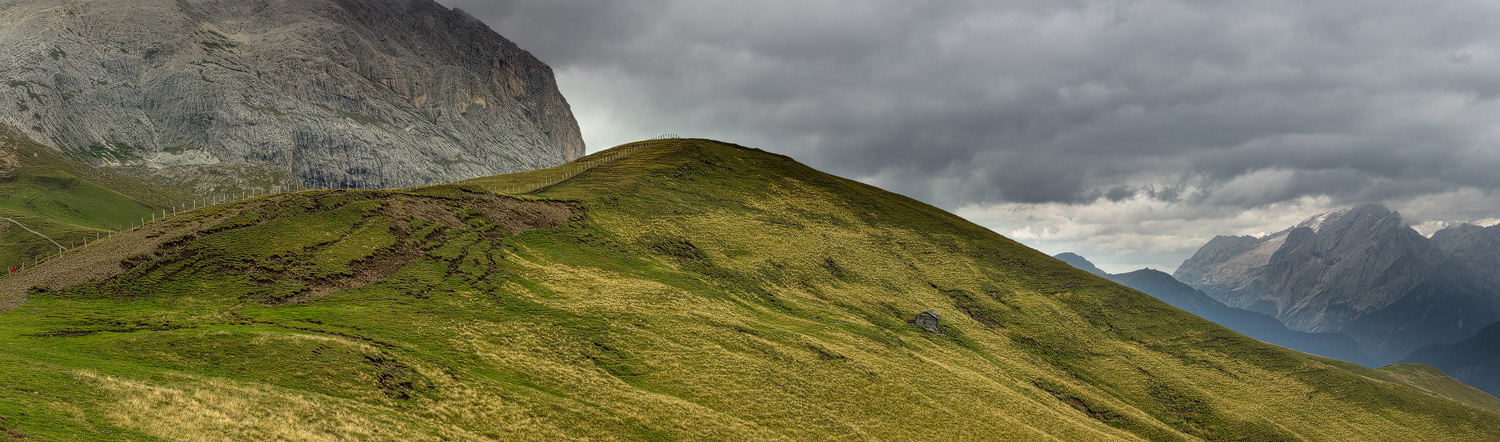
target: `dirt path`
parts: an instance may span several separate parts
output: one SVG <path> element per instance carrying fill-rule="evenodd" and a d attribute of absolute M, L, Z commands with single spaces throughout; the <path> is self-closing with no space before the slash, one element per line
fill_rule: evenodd
<path fill-rule="evenodd" d="M 44 235 L 13 219 L 5 217 L 0 217 L 0 220 L 8 221 L 15 224 L 28 231 L 36 235 L 45 239 L 61 249 L 64 247 L 51 238 Z"/>

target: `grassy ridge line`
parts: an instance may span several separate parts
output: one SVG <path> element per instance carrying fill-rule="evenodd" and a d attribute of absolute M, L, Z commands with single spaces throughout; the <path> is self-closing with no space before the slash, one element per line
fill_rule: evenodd
<path fill-rule="evenodd" d="M 1451 378 L 1441 370 L 1431 365 L 1403 363 L 1380 368 L 1376 371 L 1390 375 L 1391 381 L 1402 383 L 1428 392 L 1434 395 L 1450 399 L 1492 412 L 1500 413 L 1500 398 Z"/>
<path fill-rule="evenodd" d="M 704 140 L 658 142 L 528 197 L 488 195 L 486 187 L 534 182 L 559 170 L 493 177 L 412 192 L 340 191 L 271 196 L 170 231 L 162 222 L 149 250 L 115 260 L 121 275 L 91 282 L 43 281 L 29 302 L 0 314 L 0 427 L 36 439 L 101 440 L 440 440 L 900 440 L 1483 440 L 1500 430 L 1499 416 L 1390 381 L 1392 376 L 1259 343 L 1081 271 L 931 206 L 807 168 L 784 157 Z M 927 308 L 943 314 L 944 336 L 929 334 L 905 323 Z M 103 253 L 101 246 L 70 259 Z"/>
<path fill-rule="evenodd" d="M 677 230 L 670 235 L 697 236 L 706 242 L 692 241 L 700 251 L 710 250 L 705 244 L 717 244 L 727 251 L 725 257 L 736 257 L 735 261 L 749 264 L 754 261 L 737 256 L 749 251 L 761 251 L 777 241 L 747 239 L 738 241 L 727 240 L 724 232 L 737 232 L 728 238 L 740 237 L 739 232 L 752 232 L 763 229 L 744 224 L 743 219 L 673 212 L 657 215 L 652 214 L 661 207 L 697 207 L 723 205 L 728 201 L 763 199 L 759 195 L 768 192 L 788 197 L 817 196 L 820 189 L 797 186 L 787 191 L 777 191 L 776 183 L 744 184 L 737 189 L 721 180 L 715 182 L 714 190 L 732 190 L 728 192 L 691 192 L 694 170 L 719 169 L 719 177 L 736 175 L 736 161 L 730 158 L 703 159 L 710 154 L 689 151 L 662 149 L 655 155 L 648 151 L 640 157 L 651 156 L 642 167 L 653 167 L 653 171 L 637 171 L 631 176 L 643 182 L 637 187 L 627 177 L 606 177 L 597 171 L 591 177 L 602 181 L 591 186 L 576 181 L 570 192 L 549 192 L 542 196 L 589 201 L 600 201 L 599 195 L 628 194 L 636 198 L 619 200 L 623 207 L 628 202 L 660 202 L 664 204 L 647 204 L 636 206 L 630 215 L 613 219 L 631 227 L 616 230 L 661 231 L 660 222 L 644 223 L 639 220 L 657 220 L 681 216 L 689 218 L 711 218 L 713 222 L 697 224 L 693 228 Z M 780 164 L 763 165 L 762 169 L 774 169 L 788 176 L 785 181 L 817 183 L 824 189 L 825 198 L 807 198 L 813 201 L 850 201 L 861 214 L 841 221 L 829 220 L 834 225 L 840 227 L 865 223 L 903 226 L 929 232 L 952 231 L 959 225 L 953 244 L 967 242 L 956 238 L 988 238 L 995 244 L 1008 244 L 1019 249 L 1025 248 L 978 226 L 921 203 L 887 193 L 863 184 L 824 175 L 788 160 Z M 943 313 L 962 321 L 967 316 L 981 323 L 1005 323 L 986 314 L 1005 309 L 992 310 L 978 293 L 997 292 L 979 287 L 952 296 L 957 312 L 950 310 Z M 1345 372 L 1369 379 L 1384 378 L 1379 373 L 1356 366 L 1294 352 L 1293 354 L 1315 361 L 1315 365 L 1330 364 Z M 878 206 L 861 201 L 897 201 L 901 203 L 883 210 L 867 210 Z M 602 221 L 608 212 L 595 209 L 592 213 Z M 1053 264 L 1051 259 L 1033 257 L 1033 262 Z M 1096 308 L 1124 307 L 1109 302 Z M 883 197 L 859 198 L 863 194 L 883 194 Z M 956 287 L 945 287 L 936 291 L 945 293 L 952 292 Z M 826 193 L 826 188 L 844 188 L 836 193 Z M 695 232 L 715 232 L 708 239 Z M 734 190 L 739 190 L 743 196 L 739 198 L 732 197 Z M 838 208 L 830 207 L 825 213 L 839 213 Z M 795 255 L 798 250 L 782 250 L 784 254 Z M 944 225 L 933 225 L 932 220 L 945 220 Z M 918 215 L 922 218 L 901 217 L 900 214 Z M 678 192 L 661 192 L 675 187 L 682 190 Z M 1072 275 L 1084 279 L 1096 279 L 1088 276 Z M 1149 300 L 1137 300 L 1142 304 L 1153 303 Z M 831 252 L 834 260 L 841 253 Z M 779 256 L 770 256 L 765 259 L 777 260 Z M 614 202 L 613 198 L 603 197 L 605 201 Z M 908 313 L 921 310 L 914 306 Z M 836 236 L 837 232 L 828 232 L 827 236 Z M 1204 324 L 1200 320 L 1187 323 Z M 1237 338 L 1249 340 L 1231 332 Z M 1026 255 L 1018 252 L 1009 255 Z M 882 275 L 888 272 L 871 272 Z M 1283 353 L 1287 350 L 1274 347 Z M 775 239 L 785 241 L 784 236 Z M 1221 336 L 1212 339 L 1228 339 Z"/>
<path fill-rule="evenodd" d="M 590 170 L 619 160 L 646 146 L 645 141 L 618 146 L 578 158 L 571 162 L 550 168 L 498 176 L 506 178 L 483 177 L 460 181 L 451 185 L 477 185 L 489 192 L 510 195 L 521 195 L 534 193 L 567 181 Z"/>

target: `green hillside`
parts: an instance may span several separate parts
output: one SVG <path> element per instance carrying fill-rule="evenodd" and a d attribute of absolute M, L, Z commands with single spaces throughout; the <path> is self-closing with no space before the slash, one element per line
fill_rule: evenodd
<path fill-rule="evenodd" d="M 115 175 L 66 158 L 9 128 L 0 126 L 0 219 L 0 239 L 0 266 L 16 266 L 43 254 L 58 252 L 58 245 L 69 247 L 111 232 L 140 224 L 142 217 L 150 220 L 152 212 L 186 197 L 175 192 L 134 179 Z"/>
<path fill-rule="evenodd" d="M 1393 381 L 1403 383 L 1483 409 L 1500 413 L 1500 399 L 1484 391 L 1456 380 L 1434 366 L 1423 364 L 1403 363 L 1380 368 L 1376 370 L 1388 374 Z"/>
<path fill-rule="evenodd" d="M 782 156 L 706 140 L 662 140 L 623 146 L 561 167 L 407 191 L 311 191 L 271 196 L 179 214 L 1 282 L 0 315 L 0 435 L 37 440 L 1157 440 L 1478 441 L 1500 434 L 1500 417 L 1479 398 L 1448 399 L 1464 388 L 1429 372 L 1376 371 L 1261 343 L 1079 270 L 936 208 L 862 184 L 818 172 Z M 941 335 L 907 323 L 926 309 L 942 314 Z M 516 198 L 492 193 L 573 175 L 578 176 Z"/>

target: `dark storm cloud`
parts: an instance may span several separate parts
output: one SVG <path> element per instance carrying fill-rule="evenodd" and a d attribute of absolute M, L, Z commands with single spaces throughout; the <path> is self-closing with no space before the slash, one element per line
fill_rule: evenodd
<path fill-rule="evenodd" d="M 1500 112 L 1500 14 L 1489 2 L 1339 1 L 1110 1 L 914 2 L 883 0 L 834 2 L 657 0 L 588 1 L 444 0 L 443 4 L 463 8 L 553 66 L 594 150 L 664 132 L 718 138 L 785 153 L 824 170 L 864 180 L 952 209 L 1012 206 L 1011 212 L 1056 207 L 1162 202 L 1193 207 L 1177 211 L 1179 237 L 1205 235 L 1222 224 L 1192 222 L 1247 211 L 1311 210 L 1365 202 L 1409 203 L 1408 217 L 1476 212 L 1454 192 L 1490 193 L 1500 185 L 1500 130 L 1492 117 Z"/>

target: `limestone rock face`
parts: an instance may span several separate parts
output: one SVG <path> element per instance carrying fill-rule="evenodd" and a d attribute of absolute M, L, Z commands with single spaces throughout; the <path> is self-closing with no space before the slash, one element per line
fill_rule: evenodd
<path fill-rule="evenodd" d="M 1290 229 L 1263 237 L 1221 237 L 1211 241 L 1178 268 L 1175 277 L 1230 306 L 1271 314 L 1295 331 L 1344 333 L 1359 342 L 1362 350 L 1379 364 L 1395 362 L 1414 349 L 1433 343 L 1452 343 L 1471 335 L 1485 325 L 1500 319 L 1500 290 L 1492 279 L 1482 276 L 1404 224 L 1400 215 L 1376 204 L 1318 216 Z"/>
<path fill-rule="evenodd" d="M 95 166 L 130 166 L 208 186 L 216 180 L 238 185 L 389 187 L 446 181 L 558 165 L 585 153 L 579 129 L 549 67 L 467 14 L 426 0 L 16 0 L 0 3 L 0 54 L 5 84 L 0 85 L 0 122 L 22 129 L 29 136 Z"/>

